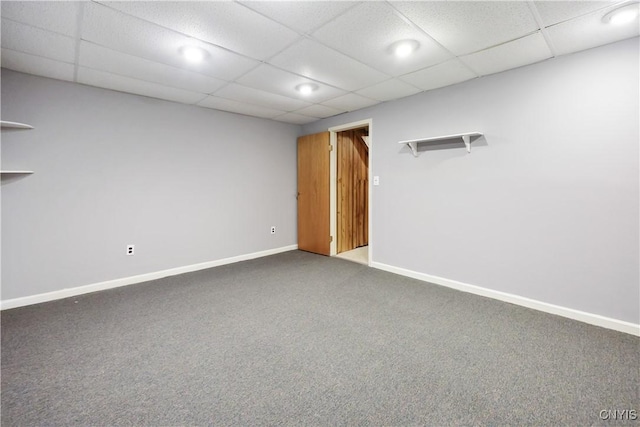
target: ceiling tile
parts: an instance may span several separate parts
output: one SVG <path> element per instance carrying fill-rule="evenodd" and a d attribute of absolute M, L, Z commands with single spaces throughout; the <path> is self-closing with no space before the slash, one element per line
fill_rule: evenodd
<path fill-rule="evenodd" d="M 323 105 L 338 109 L 344 111 L 354 111 L 359 109 L 368 107 L 379 103 L 379 101 L 360 96 L 352 93 L 347 94 L 339 97 L 322 103 Z"/>
<path fill-rule="evenodd" d="M 314 41 L 306 39 L 300 41 L 273 58 L 270 63 L 284 69 L 337 87 L 347 91 L 357 90 L 387 79 L 386 75 Z"/>
<path fill-rule="evenodd" d="M 77 27 L 79 8 L 82 2 L 69 1 L 63 2 L 41 1 L 1 1 L 1 13 L 2 17 L 43 29 L 63 34 L 68 36 L 75 37 L 77 33 Z"/>
<path fill-rule="evenodd" d="M 244 103 L 228 99 L 213 96 L 209 96 L 197 104 L 203 107 L 232 112 L 247 115 L 266 118 L 271 118 L 283 115 L 285 112 Z"/>
<path fill-rule="evenodd" d="M 348 110 L 341 109 L 337 109 L 323 105 L 315 104 L 316 105 L 309 106 L 296 111 L 296 113 L 317 118 L 324 118 L 329 117 L 346 112 Z"/>
<path fill-rule="evenodd" d="M 572 20 L 561 23 L 547 28 L 547 32 L 553 44 L 557 54 L 561 55 L 599 46 L 639 35 L 640 28 L 637 20 L 627 25 L 617 26 L 602 22 L 602 17 L 608 12 L 615 9 L 616 5 Z"/>
<path fill-rule="evenodd" d="M 223 1 L 178 1 L 143 2 L 134 1 L 130 2 L 104 2 L 108 6 L 195 38 L 205 41 L 260 60 L 270 57 L 292 43 L 299 37 L 297 33 L 235 2 Z"/>
<path fill-rule="evenodd" d="M 1 56 L 2 67 L 16 71 L 60 80 L 73 81 L 74 77 L 74 65 L 72 64 L 56 61 L 41 57 L 27 54 L 6 49 L 2 49 Z"/>
<path fill-rule="evenodd" d="M 458 83 L 475 78 L 478 76 L 457 59 L 453 59 L 444 63 L 402 76 L 401 79 L 406 81 L 424 90 L 430 90 Z"/>
<path fill-rule="evenodd" d="M 381 101 L 386 101 L 400 98 L 412 95 L 421 92 L 421 90 L 398 79 L 391 79 L 384 82 L 357 91 L 358 94 Z"/>
<path fill-rule="evenodd" d="M 78 67 L 78 82 L 84 84 L 129 93 L 183 103 L 194 104 L 203 98 L 202 94 L 164 86 L 154 83 L 144 81 L 91 69 L 83 67 Z"/>
<path fill-rule="evenodd" d="M 168 86 L 206 94 L 211 93 L 223 86 L 226 82 L 205 75 L 136 57 L 96 45 L 82 40 L 80 50 L 79 65 L 86 67 L 133 78 L 161 84 Z"/>
<path fill-rule="evenodd" d="M 248 87 L 232 83 L 215 92 L 214 96 L 228 99 L 279 110 L 287 112 L 295 110 L 311 105 L 307 102 L 302 101 Z"/>
<path fill-rule="evenodd" d="M 470 66 L 474 71 L 480 75 L 487 75 L 541 61 L 553 56 L 543 36 L 539 32 L 502 45 L 461 57 L 460 59 Z"/>
<path fill-rule="evenodd" d="M 166 64 L 225 80 L 232 80 L 248 71 L 260 63 L 209 44 L 203 43 L 178 33 L 130 16 L 95 3 L 87 3 L 84 9 L 85 13 L 82 38 L 93 43 L 107 47 L 111 49 L 157 62 Z M 179 49 L 185 45 L 194 45 L 204 48 L 208 53 L 206 60 L 199 64 L 188 64 L 179 54 Z M 146 4 L 150 2 L 141 2 Z"/>
<path fill-rule="evenodd" d="M 1 43 L 2 47 L 17 51 L 65 62 L 73 63 L 75 58 L 75 49 L 76 43 L 74 39 L 70 37 L 11 21 L 3 18 L 1 32 Z"/>
<path fill-rule="evenodd" d="M 244 85 L 274 93 L 311 102 L 321 102 L 347 93 L 346 92 L 319 82 L 281 70 L 267 64 L 263 64 L 238 79 L 237 82 Z M 303 95 L 294 88 L 302 83 L 314 83 L 318 85 L 317 90 L 308 95 Z"/>
<path fill-rule="evenodd" d="M 543 26 L 548 26 L 574 18 L 603 8 L 611 5 L 611 1 L 584 1 L 574 0 L 572 1 L 537 1 L 533 2 L 543 22 Z"/>
<path fill-rule="evenodd" d="M 325 44 L 377 69 L 394 76 L 404 74 L 442 62 L 453 56 L 417 28 L 406 21 L 399 13 L 386 3 L 373 1 L 362 3 L 313 33 L 313 37 Z M 419 48 L 411 55 L 405 58 L 397 58 L 390 50 L 390 46 L 393 42 L 412 38 L 420 43 Z"/>
<path fill-rule="evenodd" d="M 428 2 L 394 2 L 393 6 L 445 47 L 457 55 L 461 55 L 473 52 L 503 43 L 523 36 L 539 29 L 526 1 L 430 1 Z"/>
<path fill-rule="evenodd" d="M 287 123 L 300 125 L 314 122 L 318 120 L 317 118 L 310 117 L 293 113 L 287 113 L 280 116 L 273 117 L 273 120 L 280 121 Z"/>
<path fill-rule="evenodd" d="M 329 21 L 342 13 L 357 3 L 348 1 L 308 1 L 304 2 L 298 1 L 243 1 L 242 4 L 260 13 L 303 33 L 308 33 Z"/>

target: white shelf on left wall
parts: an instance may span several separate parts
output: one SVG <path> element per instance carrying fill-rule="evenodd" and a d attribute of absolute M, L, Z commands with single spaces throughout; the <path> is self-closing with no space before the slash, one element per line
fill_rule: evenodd
<path fill-rule="evenodd" d="M 3 129 L 33 129 L 32 125 L 22 123 L 0 120 L 0 127 Z M 24 175 L 33 174 L 33 171 L 25 170 L 0 170 L 0 175 L 6 176 L 15 175 Z"/>
<path fill-rule="evenodd" d="M 2 128 L 23 129 L 33 129 L 33 126 L 26 124 L 17 122 L 5 121 L 0 121 L 0 127 Z"/>

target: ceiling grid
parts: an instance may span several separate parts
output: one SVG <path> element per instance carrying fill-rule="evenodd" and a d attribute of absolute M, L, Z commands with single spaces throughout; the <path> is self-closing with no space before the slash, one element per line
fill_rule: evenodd
<path fill-rule="evenodd" d="M 607 15 L 621 7 L 638 10 L 638 1 L 513 1 L 487 2 L 392 1 L 311 1 L 153 2 L 95 1 L 73 2 L 15 1 L 1 3 L 2 31 L 2 68 L 114 90 L 296 124 L 305 124 L 324 118 L 583 50 L 638 36 L 638 18 L 629 25 L 613 26 Z M 411 54 L 399 59 L 392 51 L 404 39 L 418 47 Z M 190 63 L 181 55 L 189 45 L 204 54 L 201 63 Z M 306 94 L 296 89 L 310 84 Z"/>

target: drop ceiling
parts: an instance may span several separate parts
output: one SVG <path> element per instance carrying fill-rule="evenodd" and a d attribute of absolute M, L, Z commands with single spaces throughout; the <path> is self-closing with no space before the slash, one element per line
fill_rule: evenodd
<path fill-rule="evenodd" d="M 354 2 L 333 1 L 123 2 L 58 2 L 2 1 L 1 65 L 7 69 L 114 90 L 296 124 L 302 124 L 404 97 L 639 35 L 638 20 L 627 26 L 613 26 L 602 21 L 604 14 L 628 2 L 610 1 L 422 1 L 414 2 L 376 1 Z M 391 54 L 389 45 L 404 38 L 419 41 L 419 47 L 411 56 L 400 59 Z M 195 45 L 207 51 L 203 62 L 189 65 L 180 54 L 182 46 Z M 318 89 L 306 96 L 296 91 L 296 85 L 313 82 Z"/>

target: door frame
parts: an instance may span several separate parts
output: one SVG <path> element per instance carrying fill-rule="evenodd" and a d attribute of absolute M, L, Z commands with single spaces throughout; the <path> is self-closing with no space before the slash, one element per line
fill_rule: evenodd
<path fill-rule="evenodd" d="M 360 128 L 368 127 L 369 137 L 369 141 L 368 148 L 369 152 L 368 157 L 368 209 L 368 248 L 367 265 L 371 266 L 372 258 L 373 237 L 372 228 L 372 204 L 373 197 L 372 185 L 373 181 L 372 172 L 373 130 L 373 120 L 370 118 L 364 120 L 331 127 L 327 130 L 330 132 L 330 145 L 335 148 L 330 152 L 330 232 L 333 237 L 330 246 L 330 255 L 334 257 L 337 253 L 337 154 L 337 133 L 343 131 Z"/>

